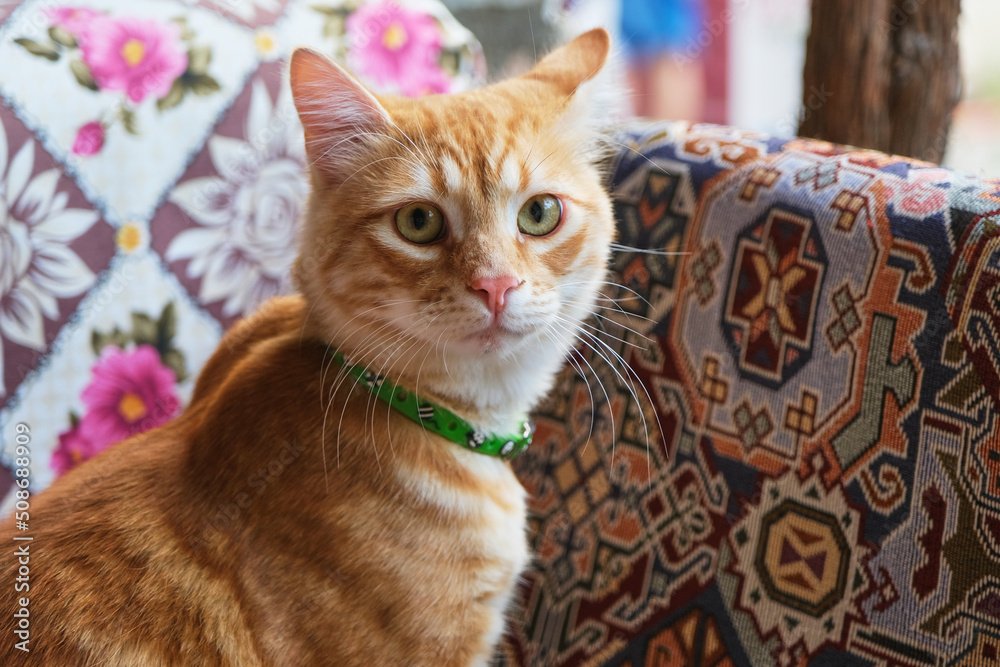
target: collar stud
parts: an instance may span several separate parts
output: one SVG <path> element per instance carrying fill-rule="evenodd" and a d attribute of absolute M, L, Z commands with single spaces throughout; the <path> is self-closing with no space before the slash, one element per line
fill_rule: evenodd
<path fill-rule="evenodd" d="M 509 460 L 524 451 L 531 442 L 534 431 L 534 422 L 526 418 L 522 421 L 517 435 L 488 433 L 475 428 L 471 424 L 445 408 L 426 401 L 408 391 L 402 390 L 382 376 L 348 360 L 340 352 L 334 351 L 334 358 L 358 384 L 366 388 L 373 394 L 425 429 L 472 451 Z"/>

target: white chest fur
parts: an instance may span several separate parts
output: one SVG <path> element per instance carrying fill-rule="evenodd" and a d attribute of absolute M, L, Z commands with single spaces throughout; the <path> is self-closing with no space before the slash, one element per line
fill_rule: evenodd
<path fill-rule="evenodd" d="M 396 474 L 406 489 L 439 512 L 449 527 L 442 549 L 456 557 L 479 563 L 478 567 L 442 579 L 462 589 L 466 600 L 473 600 L 480 604 L 489 618 L 484 634 L 484 652 L 471 664 L 486 665 L 492 656 L 492 651 L 503 632 L 511 597 L 520 574 L 528 564 L 529 558 L 526 530 L 526 493 L 508 465 L 499 459 L 449 446 L 449 453 L 463 469 L 473 475 L 479 488 L 461 488 L 442 479 L 399 467 Z"/>

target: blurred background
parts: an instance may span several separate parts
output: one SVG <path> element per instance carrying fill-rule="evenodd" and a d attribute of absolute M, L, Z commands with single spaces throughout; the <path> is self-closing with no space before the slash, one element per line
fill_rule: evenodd
<path fill-rule="evenodd" d="M 291 47 L 304 44 L 354 64 L 356 73 L 380 92 L 410 94 L 463 89 L 524 71 L 546 50 L 588 28 L 603 25 L 616 35 L 618 72 L 633 112 L 648 117 L 723 124 L 787 138 L 799 135 L 919 158 L 987 177 L 1000 177 L 1000 51 L 994 48 L 995 0 L 768 0 L 444 0 L 454 17 L 433 1 L 409 0 L 406 13 L 391 0 L 58 0 L 0 0 L 0 455 L 5 424 L 31 423 L 37 441 L 49 443 L 32 483 L 41 486 L 140 427 L 162 424 L 191 393 L 193 379 L 227 327 L 269 297 L 292 289 L 288 273 L 308 186 L 304 176 L 301 130 L 281 82 Z M 86 403 L 82 393 L 103 383 L 106 347 L 117 349 L 117 360 L 156 343 L 156 354 L 131 362 L 139 378 L 159 376 L 164 403 L 130 404 L 127 418 L 114 400 Z M 125 35 L 129 45 L 171 43 L 148 62 L 171 75 L 146 77 L 146 60 L 103 62 L 96 51 L 85 54 L 73 32 L 93 38 L 91 22 L 99 22 L 106 55 L 118 53 Z M 121 427 L 83 435 L 83 423 Z M 399 41 L 402 24 L 416 37 Z M 819 154 L 833 147 L 812 143 Z"/>
<path fill-rule="evenodd" d="M 786 136 L 799 134 L 800 123 L 809 112 L 810 95 L 803 96 L 803 75 L 810 24 L 810 0 L 620 0 L 444 0 L 447 7 L 482 41 L 492 80 L 525 70 L 539 53 L 587 28 L 602 24 L 617 35 L 621 59 L 627 64 L 633 110 L 642 115 L 726 124 Z M 943 162 L 946 166 L 970 171 L 982 176 L 1000 176 L 1000 52 L 994 44 L 996 29 L 995 0 L 962 0 L 958 24 L 960 63 L 960 99 L 954 111 Z M 621 2 L 630 4 L 631 25 L 622 25 Z M 934 1 L 906 0 L 896 5 L 929 7 Z M 829 91 L 813 91 L 820 101 Z M 657 54 L 652 43 L 659 38 L 661 49 Z M 910 155 L 935 161 L 935 155 Z M 960 0 L 946 0 L 957 7 Z"/>

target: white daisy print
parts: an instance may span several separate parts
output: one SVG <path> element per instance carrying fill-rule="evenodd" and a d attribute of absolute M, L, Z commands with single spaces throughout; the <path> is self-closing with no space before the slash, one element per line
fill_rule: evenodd
<path fill-rule="evenodd" d="M 244 140 L 215 135 L 210 138 L 208 148 L 218 176 L 191 179 L 177 185 L 169 199 L 184 210 L 199 226 L 181 232 L 170 244 L 165 254 L 167 261 L 190 260 L 187 271 L 189 277 L 202 279 L 198 298 L 204 303 L 224 300 L 222 312 L 227 316 L 249 313 L 265 299 L 290 291 L 289 269 L 296 252 L 296 232 L 308 191 L 308 181 L 305 174 L 302 130 L 293 108 L 286 85 L 275 106 L 262 81 L 254 81 Z"/>
<path fill-rule="evenodd" d="M 68 193 L 56 191 L 60 173 L 54 168 L 34 175 L 35 141 L 28 139 L 10 160 L 6 132 L 0 120 L 0 259 L 0 336 L 14 343 L 40 352 L 45 349 L 44 318 L 55 319 L 60 315 L 57 300 L 79 296 L 95 282 L 95 275 L 68 245 L 85 232 L 98 220 L 98 214 L 91 210 L 67 208 Z M 3 351 L 0 347 L 0 396 L 6 395 Z"/>

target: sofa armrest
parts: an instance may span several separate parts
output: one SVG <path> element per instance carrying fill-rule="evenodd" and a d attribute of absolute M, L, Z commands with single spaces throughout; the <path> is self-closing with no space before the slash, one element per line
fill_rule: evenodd
<path fill-rule="evenodd" d="M 627 127 L 609 176 L 620 230 L 598 342 L 582 347 L 539 415 L 535 444 L 517 467 L 531 494 L 535 566 L 522 589 L 525 622 L 514 627 L 505 646 L 507 665 L 637 665 L 653 655 L 700 656 L 701 664 L 808 664 L 929 661 L 981 653 L 997 617 L 995 572 L 1000 565 L 1000 460 L 998 318 L 997 184 L 908 159 L 807 140 L 787 140 L 717 126 L 657 123 Z"/>

